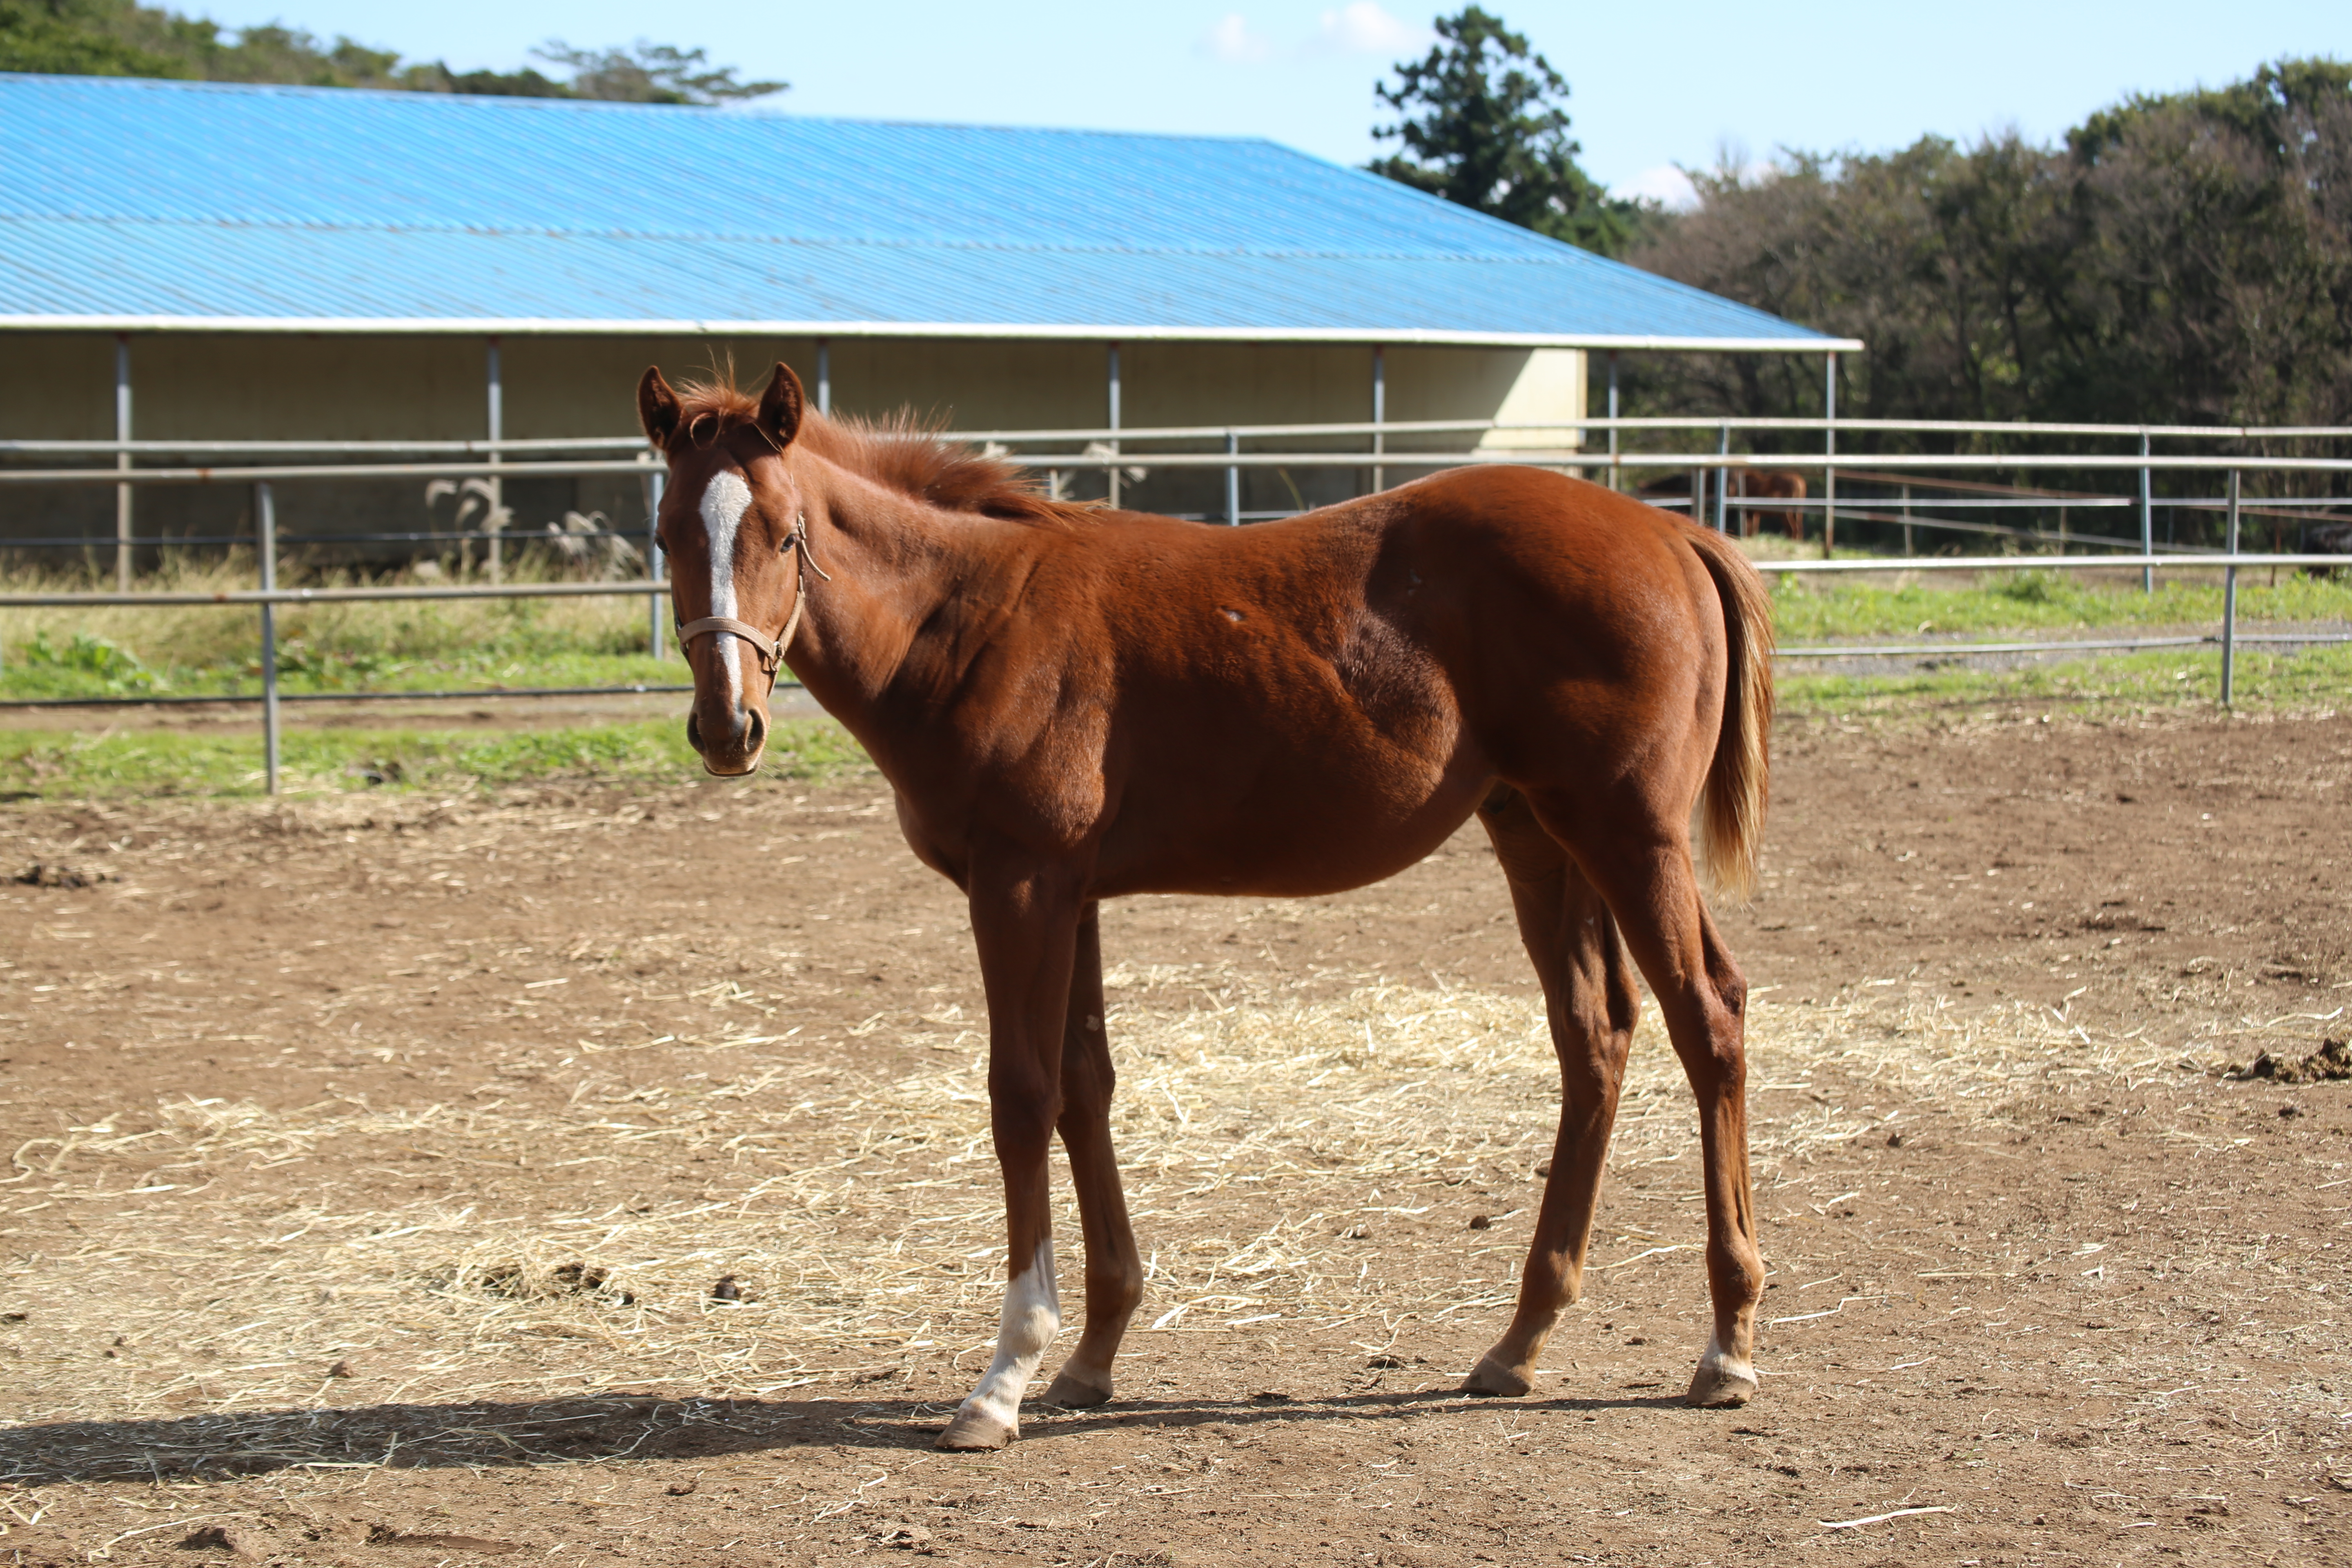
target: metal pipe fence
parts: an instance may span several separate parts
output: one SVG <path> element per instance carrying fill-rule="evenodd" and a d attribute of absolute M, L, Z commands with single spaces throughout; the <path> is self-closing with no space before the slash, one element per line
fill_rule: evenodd
<path fill-rule="evenodd" d="M 2064 528 L 2067 513 L 2139 509 L 2141 550 L 2154 550 L 2154 514 L 2225 510 L 2225 497 L 2153 495 L 2156 471 L 2220 474 L 2252 467 L 2273 472 L 2329 474 L 2352 469 L 2352 458 L 2179 454 L 2039 453 L 1876 454 L 1870 471 L 1843 467 L 1847 477 L 1896 483 L 1916 478 L 1929 489 L 2000 490 L 2002 487 L 1930 479 L 1932 471 L 2136 471 L 2138 497 L 2015 489 L 1999 495 L 1905 495 L 1898 518 L 1856 497 L 1841 507 L 1833 490 L 1840 460 L 1832 452 L 1734 453 L 1726 450 L 1731 427 L 1767 422 L 1717 421 L 1717 451 L 1636 454 L 1633 468 L 1681 470 L 1690 476 L 1692 497 L 1652 497 L 1653 503 L 1700 516 L 1706 475 L 1778 469 L 1821 472 L 1824 493 L 1807 498 L 1733 495 L 1728 479 L 1716 484 L 1717 528 L 1758 512 L 1822 517 L 1826 544 L 1841 511 L 1852 521 L 1899 523 L 1909 540 L 1918 531 L 2002 534 L 2026 541 L 2124 549 L 2124 540 Z M 1688 427 L 1663 420 L 1586 421 L 1550 425 L 1473 421 L 1128 430 L 1123 447 L 1108 441 L 1073 451 L 1014 453 L 1010 441 L 1059 441 L 1090 431 L 988 432 L 976 437 L 1023 467 L 1048 471 L 1098 469 L 1113 479 L 1121 467 L 1223 470 L 1223 520 L 1231 523 L 1282 516 L 1296 509 L 1244 510 L 1239 478 L 1244 469 L 1365 468 L 1383 479 L 1390 469 L 1422 472 L 1482 463 L 1536 463 L 1582 472 L 1601 466 L 1598 454 L 1580 447 L 1505 447 L 1415 452 L 1386 447 L 1383 435 L 1404 432 L 1548 432 L 1593 426 Z M 193 485 L 317 480 L 511 479 L 635 475 L 648 487 L 648 516 L 661 470 L 642 449 L 630 459 L 564 458 L 561 453 L 627 445 L 619 437 L 541 442 L 553 460 L 518 463 L 475 455 L 479 443 L 378 442 L 344 444 L 0 442 L 0 454 L 92 456 L 135 447 L 147 452 L 223 457 L 309 449 L 408 455 L 443 447 L 463 454 L 445 461 L 258 463 L 146 468 L 0 468 L 0 486 Z M 467 548 L 540 537 L 504 533 L 503 525 L 483 529 L 319 533 L 281 536 L 289 544 L 446 543 Z M 1370 452 L 1243 450 L 1244 437 L 1369 434 Z M 1921 509 L 1939 511 L 2056 510 L 2059 532 L 1936 515 Z M 2273 516 L 2352 505 L 2352 498 L 2329 495 L 2265 497 L 2260 510 Z M 164 535 L 129 542 L 157 549 L 245 543 L 240 535 Z M 85 536 L 22 538 L 0 543 L 15 549 L 89 549 L 98 541 Z M 632 538 L 629 531 L 610 527 L 549 535 L 560 545 Z M 1222 451 L 1138 451 L 1137 445 L 1153 440 L 1215 440 Z M 1936 428 L 1924 422 L 1840 421 L 1839 427 Z M 2100 426 L 1965 426 L 2032 434 Z M 2352 431 L 2301 428 L 2264 435 L 2352 437 Z M 2104 427 L 2108 436 L 2129 434 L 2129 427 Z M 1828 421 L 1769 422 L 1777 427 Z"/>
<path fill-rule="evenodd" d="M 1354 436 L 1570 430 L 1582 432 L 1768 430 L 1892 434 L 2089 437 L 2134 440 L 2352 439 L 2352 426 L 2166 426 L 2116 424 L 1700 416 L 1550 418 L 1530 422 L 1486 418 L 1418 421 L 1353 421 L 1174 426 L 1108 426 L 949 431 L 945 438 L 973 443 L 1106 440 L 1220 439 L 1230 434 L 1251 439 L 1287 436 Z M 636 434 L 608 437 L 488 439 L 479 437 L 404 440 L 0 439 L 0 453 L 81 454 L 111 458 L 119 453 L 212 455 L 322 452 L 347 453 L 548 453 L 644 450 L 644 438 Z M 1624 466 L 1653 466 L 1646 452 L 1622 451 Z M 1603 466 L 1605 457 L 1586 453 L 1593 466 Z"/>
<path fill-rule="evenodd" d="M 170 702 L 260 703 L 263 710 L 266 789 L 272 795 L 279 791 L 282 703 L 289 701 L 470 700 L 689 691 L 690 685 L 639 684 L 623 687 L 435 691 L 314 692 L 289 696 L 279 692 L 275 610 L 280 605 L 664 595 L 669 584 L 656 580 L 614 584 L 556 584 L 344 589 L 277 588 L 271 552 L 265 552 L 261 589 L 212 593 L 0 593 L 0 607 L 251 605 L 259 607 L 263 691 L 258 699 L 236 695 L 173 698 L 124 697 L 0 703 L 0 707 L 121 707 Z M 2221 702 L 2233 705 L 2236 651 L 2241 642 L 2307 646 L 2352 642 L 2352 635 L 2312 634 L 2242 636 L 2236 629 L 2237 574 L 2244 567 L 2344 566 L 2345 557 L 2323 554 L 2232 552 L 2222 558 L 2149 554 L 2126 558 L 2055 558 L 2047 564 L 2066 569 L 2221 565 L 2228 574 L 2222 630 L 2217 636 L 2037 642 L 1799 647 L 1779 649 L 1781 658 L 1953 657 L 2209 646 L 2219 643 L 2221 652 Z M 1832 574 L 1863 572 L 2013 570 L 2017 557 L 1926 557 L 1900 564 L 1885 560 L 1757 562 L 1766 574 Z M 266 490 L 260 499 L 267 542 L 270 502 Z"/>
<path fill-rule="evenodd" d="M 634 460 L 582 460 L 524 464 L 456 459 L 416 463 L 204 466 L 132 469 L 0 468 L 0 486 L 57 486 L 142 484 L 195 485 L 273 481 L 477 478 L 524 479 L 645 474 L 650 465 Z M 1503 447 L 1424 451 L 1390 447 L 1380 453 L 1314 451 L 1136 452 L 1136 435 L 1122 437 L 1129 450 L 999 454 L 1026 468 L 1108 469 L 1136 467 L 1213 469 L 1234 468 L 1373 468 L 1435 470 L 1467 466 L 1510 464 L 1582 469 L 1606 468 L 1606 460 L 1580 447 Z M 1955 454 L 1871 454 L 1867 461 L 1879 469 L 1990 471 L 2221 472 L 2251 468 L 2281 473 L 2340 473 L 2352 471 L 2352 458 L 2176 454 L 2148 457 L 2080 453 L 1962 453 Z M 1640 453 L 1641 461 L 1622 467 L 1740 471 L 1759 469 L 1852 470 L 1853 461 L 1822 453 Z M 2042 497 L 2043 506 L 2091 504 Z"/>
<path fill-rule="evenodd" d="M 1726 532 L 1748 511 L 1803 512 L 1903 528 L 1906 556 L 1757 562 L 1768 575 L 1908 572 L 2138 569 L 2147 589 L 2158 569 L 2222 571 L 2225 601 L 2219 636 L 2042 642 L 1785 647 L 1786 658 L 1982 655 L 2221 645 L 2222 702 L 2233 702 L 2238 644 L 2350 641 L 2332 635 L 2242 637 L 2237 630 L 2237 579 L 2245 567 L 2346 567 L 2345 555 L 2242 550 L 2243 471 L 2326 475 L 2352 472 L 2352 458 L 2154 452 L 2154 440 L 2352 439 L 2352 427 L 2180 427 L 1817 419 L 1612 418 L 1525 423 L 1480 420 L 972 432 L 963 437 L 1031 470 L 1116 470 L 1138 467 L 1223 471 L 1222 521 L 1232 524 L 1290 513 L 1244 510 L 1240 478 L 1244 470 L 1290 468 L 1420 472 L 1486 463 L 1537 464 L 1578 471 L 1677 470 L 1689 476 L 1690 494 L 1653 500 Z M 252 485 L 258 588 L 207 591 L 140 590 L 0 593 L 0 607 L 254 606 L 260 616 L 262 694 L 173 700 L 262 704 L 268 788 L 277 791 L 281 706 L 285 701 L 473 699 L 688 689 L 667 685 L 417 692 L 279 692 L 276 610 L 279 605 L 646 595 L 650 651 L 662 653 L 665 583 L 649 530 L 665 471 L 635 437 L 540 440 L 320 442 L 0 441 L 0 458 L 112 459 L 104 467 L 0 468 L 0 486 Z M 377 536 L 278 533 L 274 486 L 308 481 L 572 478 L 635 475 L 645 494 L 647 577 L 631 581 L 280 588 L 276 581 L 282 545 Z M 2134 452 L 1836 453 L 1838 432 L 2096 437 L 2130 441 Z M 2027 490 L 1920 497 L 1937 471 L 2132 473 L 2136 495 Z M 2058 543 L 2058 555 L 1910 555 L 1910 539 L 1920 527 Z M 1708 518 L 1706 476 L 1769 468 L 1822 473 L 1824 493 L 1803 500 L 1736 496 L 1719 477 Z M 1578 445 L 1416 449 L 1395 438 L 1571 432 L 1610 435 L 1608 451 Z M 2153 515 L 2161 508 L 2224 514 L 2226 546 L 2156 545 Z M 1733 453 L 1733 431 L 1820 432 L 1823 451 Z M 1714 451 L 1653 452 L 1626 449 L 1622 432 L 1704 431 L 1715 436 Z M 1927 507 L 1981 514 L 2018 509 L 2059 510 L 2060 532 L 1925 514 Z M 2065 530 L 2065 512 L 2137 510 L 2137 538 Z M 2157 472 L 2226 477 L 2222 495 L 2154 497 Z M 1839 470 L 1901 487 L 1899 512 L 1832 487 Z M 2274 517 L 2351 504 L 2347 497 L 2261 497 L 2259 510 Z M 494 542 L 487 532 L 382 534 L 381 542 Z M 239 536 L 136 539 L 138 546 L 248 542 Z M 42 705 L 137 705 L 158 698 L 53 699 Z M 1335 450 L 1308 440 L 1364 437 L 1367 450 Z M 1208 444 L 1202 452 L 1139 449 L 1168 441 Z M 1245 450 L 1244 440 L 1297 442 L 1281 451 Z M 635 538 L 630 530 L 610 528 L 570 538 Z M 176 466 L 133 467 L 132 458 L 181 458 Z M 2000 488 L 1953 479 L 1952 488 L 1980 493 Z M 296 456 L 379 461 L 282 461 Z M 185 458 L 246 459 L 197 465 Z M 1065 448 L 1016 453 L 1014 446 Z"/>

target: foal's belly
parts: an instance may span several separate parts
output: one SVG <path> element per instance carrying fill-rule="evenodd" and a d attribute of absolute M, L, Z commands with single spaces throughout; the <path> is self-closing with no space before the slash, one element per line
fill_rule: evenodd
<path fill-rule="evenodd" d="M 1397 874 L 1431 854 L 1458 829 L 1493 785 L 1486 769 L 1464 765 L 1411 790 L 1384 789 L 1352 781 L 1317 789 L 1252 790 L 1222 810 L 1201 809 L 1210 802 L 1169 802 L 1165 791 L 1152 790 L 1125 800 L 1101 842 L 1093 890 L 1097 898 L 1145 892 L 1273 897 L 1315 896 L 1350 890 Z"/>

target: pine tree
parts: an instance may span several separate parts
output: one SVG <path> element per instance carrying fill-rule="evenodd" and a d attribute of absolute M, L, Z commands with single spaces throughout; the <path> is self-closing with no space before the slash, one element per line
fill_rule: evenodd
<path fill-rule="evenodd" d="M 1641 203 L 1613 198 L 1576 163 L 1581 146 L 1570 136 L 1569 84 L 1525 37 L 1475 4 L 1455 16 L 1433 21 L 1441 40 L 1423 60 L 1398 63 L 1395 82 L 1375 87 L 1378 99 L 1400 115 L 1398 123 L 1374 129 L 1376 138 L 1402 142 L 1405 152 L 1369 163 L 1368 170 L 1507 221 L 1604 255 L 1618 255 L 1635 238 L 1648 209 Z"/>

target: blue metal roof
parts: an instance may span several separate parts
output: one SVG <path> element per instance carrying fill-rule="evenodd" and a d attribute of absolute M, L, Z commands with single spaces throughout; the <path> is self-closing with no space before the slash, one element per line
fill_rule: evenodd
<path fill-rule="evenodd" d="M 1550 343 L 1588 346 L 1854 347 L 1744 306 L 1610 261 L 1380 178 L 1256 140 L 856 121 L 640 105 L 0 74 L 0 325 L 404 330 L 692 331 Z"/>

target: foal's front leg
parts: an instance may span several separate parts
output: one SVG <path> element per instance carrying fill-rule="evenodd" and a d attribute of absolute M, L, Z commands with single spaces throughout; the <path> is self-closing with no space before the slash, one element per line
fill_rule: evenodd
<path fill-rule="evenodd" d="M 1066 878 L 1048 868 L 1027 867 L 991 876 L 976 866 L 971 879 L 971 910 L 991 1020 L 990 1088 L 992 1133 L 1005 1188 L 1008 1237 L 1008 1282 L 995 1354 L 984 1376 L 938 1440 L 941 1448 L 967 1450 L 1001 1448 L 1017 1435 L 1021 1397 L 1059 1328 L 1060 1315 L 1051 1231 L 1048 1151 L 1060 1110 L 1064 1035 L 1082 903 Z"/>

